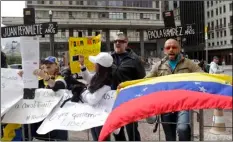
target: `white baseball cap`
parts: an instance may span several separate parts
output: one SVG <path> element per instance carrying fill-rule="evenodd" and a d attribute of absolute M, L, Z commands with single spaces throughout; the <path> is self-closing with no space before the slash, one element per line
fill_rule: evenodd
<path fill-rule="evenodd" d="M 97 63 L 104 67 L 111 67 L 113 63 L 113 59 L 111 55 L 109 53 L 105 52 L 100 52 L 98 55 L 94 56 L 89 56 L 89 59 L 91 62 L 96 64 Z"/>

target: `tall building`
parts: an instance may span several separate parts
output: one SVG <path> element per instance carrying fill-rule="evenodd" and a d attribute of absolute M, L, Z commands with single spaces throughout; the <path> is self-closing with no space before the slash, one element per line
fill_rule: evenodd
<path fill-rule="evenodd" d="M 161 14 L 162 12 L 161 5 L 161 1 L 153 0 L 72 0 L 64 1 L 42 0 L 38 0 L 34 1 L 26 1 L 26 7 L 31 8 L 29 7 L 35 8 L 36 23 L 49 22 L 49 10 L 52 10 L 53 16 L 52 20 L 55 22 L 58 22 L 58 32 L 55 36 L 55 52 L 59 54 L 55 55 L 58 56 L 64 51 L 68 50 L 68 37 L 88 36 L 95 35 L 96 30 L 102 34 L 102 51 L 106 51 L 109 47 L 113 48 L 113 42 L 112 44 L 113 36 L 119 31 L 123 31 L 128 35 L 129 41 L 129 47 L 133 48 L 135 52 L 144 57 L 153 56 L 161 56 L 162 52 L 161 51 L 165 40 L 160 40 L 148 41 L 147 36 L 146 30 L 151 29 L 155 29 L 164 27 L 164 25 Z M 40 39 L 40 53 L 41 57 L 49 56 L 50 52 L 49 35 L 45 35 L 45 37 Z M 2 20 L 4 25 L 6 26 L 23 24 L 23 18 L 11 17 L 3 17 Z M 176 22 L 178 26 L 180 22 Z"/>
<path fill-rule="evenodd" d="M 233 28 L 232 30 L 233 20 L 232 15 L 233 9 L 232 11 L 233 7 L 232 1 L 205 1 L 205 25 L 208 26 L 208 38 L 207 42 L 209 54 L 209 60 L 212 60 L 213 55 L 214 56 L 219 56 L 221 60 L 224 58 L 227 64 L 232 64 L 232 53 L 233 39 L 232 41 L 233 33 Z"/>
<path fill-rule="evenodd" d="M 181 25 L 184 25 L 191 24 L 195 25 L 195 35 L 191 35 L 186 37 L 182 37 L 181 42 L 182 40 L 182 45 L 185 53 L 192 59 L 197 59 L 202 60 L 200 59 L 205 59 L 205 54 L 204 50 L 205 46 L 204 31 L 205 21 L 204 6 L 204 2 L 202 1 L 180 1 L 180 17 Z"/>

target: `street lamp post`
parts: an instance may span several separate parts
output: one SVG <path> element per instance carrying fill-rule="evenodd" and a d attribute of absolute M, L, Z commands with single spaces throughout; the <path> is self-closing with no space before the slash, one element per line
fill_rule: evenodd
<path fill-rule="evenodd" d="M 50 34 L 50 46 L 51 56 L 55 56 L 54 45 L 54 35 L 52 34 Z M 52 10 L 49 10 L 49 14 L 50 22 L 52 22 L 53 15 Z"/>

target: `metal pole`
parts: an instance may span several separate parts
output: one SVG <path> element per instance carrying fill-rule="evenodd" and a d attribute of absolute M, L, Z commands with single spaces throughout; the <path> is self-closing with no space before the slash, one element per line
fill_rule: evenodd
<path fill-rule="evenodd" d="M 206 61 L 208 65 L 208 45 L 207 40 L 205 40 L 206 48 Z"/>
<path fill-rule="evenodd" d="M 199 141 L 204 141 L 204 121 L 203 110 L 201 110 L 203 109 L 199 110 Z"/>
<path fill-rule="evenodd" d="M 50 34 L 50 46 L 51 56 L 55 56 L 54 45 L 54 34 Z M 52 21 L 52 14 L 49 14 L 50 20 L 51 23 Z"/>

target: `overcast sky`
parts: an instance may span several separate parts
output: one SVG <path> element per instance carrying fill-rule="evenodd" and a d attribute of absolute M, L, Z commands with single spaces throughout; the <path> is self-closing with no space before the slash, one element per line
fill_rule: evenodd
<path fill-rule="evenodd" d="M 23 17 L 23 8 L 25 8 L 25 1 L 1 1 L 1 17 L 7 17 L 5 16 L 16 17 Z M 2 23 L 1 24 L 2 26 Z"/>

